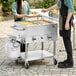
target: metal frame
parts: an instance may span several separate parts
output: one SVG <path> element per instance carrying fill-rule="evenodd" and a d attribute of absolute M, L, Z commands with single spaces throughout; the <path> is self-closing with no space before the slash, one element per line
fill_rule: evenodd
<path fill-rule="evenodd" d="M 28 69 L 29 68 L 29 64 L 28 61 L 37 60 L 46 58 L 51 57 L 53 57 L 53 60 L 55 66 L 57 63 L 57 61 L 55 57 L 56 53 L 56 47 L 57 33 L 58 29 L 57 28 L 57 23 L 53 23 L 53 22 L 50 23 L 45 25 L 39 24 L 40 25 L 36 24 L 39 26 L 32 26 L 34 27 L 30 26 L 28 27 L 20 24 L 17 22 L 14 23 L 15 26 L 13 26 L 13 29 L 19 31 L 19 32 L 24 31 L 26 33 L 25 37 L 26 35 L 25 40 L 25 49 L 24 58 L 23 58 L 25 62 L 25 68 Z M 34 51 L 36 52 L 32 51 L 28 51 L 28 49 L 29 43 L 33 42 L 36 42 L 34 41 L 41 42 L 41 50 L 36 51 L 38 50 Z M 49 52 L 44 50 L 44 42 L 47 41 L 48 40 L 50 40 L 48 41 L 53 40 L 53 54 L 49 53 Z M 30 42 L 29 38 L 31 37 L 33 40 L 31 42 Z M 39 56 L 35 57 L 37 55 L 34 54 L 37 54 L 37 52 Z M 36 55 L 34 56 L 33 57 L 32 59 L 31 56 L 33 55 Z M 33 38 L 35 35 L 35 38 L 33 39 Z M 37 40 L 35 39 L 37 36 Z"/>

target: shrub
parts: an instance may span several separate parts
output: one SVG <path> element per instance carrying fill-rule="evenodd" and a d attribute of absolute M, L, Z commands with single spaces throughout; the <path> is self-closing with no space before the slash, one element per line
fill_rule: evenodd
<path fill-rule="evenodd" d="M 2 11 L 5 12 L 10 12 L 11 11 L 11 7 L 13 0 L 1 0 L 2 4 Z"/>
<path fill-rule="evenodd" d="M 47 8 L 55 4 L 57 0 L 38 0 L 38 2 L 37 3 L 30 4 L 31 8 Z M 0 0 L 0 5 L 2 5 L 1 7 L 2 7 L 2 10 L 3 12 L 11 12 L 11 6 L 14 1 L 14 0 Z M 74 0 L 74 9 L 76 13 L 76 0 Z M 28 1 L 28 0 L 27 0 Z M 30 1 L 30 0 L 29 0 Z"/>
<path fill-rule="evenodd" d="M 55 0 L 42 0 L 44 1 L 39 0 L 37 3 L 31 4 L 31 7 L 38 8 L 47 8 L 53 5 L 54 3 L 55 5 Z"/>

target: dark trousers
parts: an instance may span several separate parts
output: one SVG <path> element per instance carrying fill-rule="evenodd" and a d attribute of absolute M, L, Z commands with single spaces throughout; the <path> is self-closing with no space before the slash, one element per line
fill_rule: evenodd
<path fill-rule="evenodd" d="M 66 51 L 67 55 L 67 60 L 71 62 L 73 62 L 72 51 L 72 46 L 70 37 L 63 37 L 63 40 Z"/>
<path fill-rule="evenodd" d="M 73 62 L 72 47 L 71 38 L 71 20 L 69 24 L 70 24 L 70 29 L 69 30 L 65 30 L 65 24 L 66 20 L 67 19 L 63 18 L 63 22 L 62 29 L 64 30 L 60 30 L 60 35 L 63 39 L 63 41 L 67 55 L 67 59 L 69 62 Z"/>

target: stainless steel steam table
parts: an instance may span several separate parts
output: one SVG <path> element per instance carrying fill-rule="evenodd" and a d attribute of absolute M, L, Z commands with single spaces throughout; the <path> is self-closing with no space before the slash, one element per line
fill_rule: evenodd
<path fill-rule="evenodd" d="M 25 44 L 25 52 L 21 54 L 22 59 L 26 60 L 25 61 L 25 67 L 26 69 L 29 68 L 29 64 L 28 61 L 30 61 L 42 59 L 50 57 L 53 57 L 55 66 L 57 62 L 55 58 L 56 46 L 57 34 L 58 28 L 58 24 L 53 22 L 48 19 L 49 18 L 38 16 L 40 17 L 34 18 L 36 19 L 31 19 L 27 21 L 15 22 L 13 27 L 11 27 L 15 30 L 20 32 L 23 31 L 23 34 L 20 34 L 20 36 L 23 40 L 23 41 Z M 29 43 L 33 43 L 31 42 L 41 42 L 42 46 L 41 50 L 32 51 L 28 51 L 28 47 Z M 48 42 L 46 41 L 50 40 L 48 41 L 53 40 L 53 54 L 45 50 L 44 49 L 44 42 Z M 19 40 L 18 38 L 17 42 Z"/>

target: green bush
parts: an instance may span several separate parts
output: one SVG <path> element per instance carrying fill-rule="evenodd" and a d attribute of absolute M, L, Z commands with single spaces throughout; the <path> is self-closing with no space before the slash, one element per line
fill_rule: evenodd
<path fill-rule="evenodd" d="M 44 1 L 38 0 L 38 2 L 33 4 L 29 4 L 31 5 L 31 8 L 47 8 L 55 4 L 56 2 L 56 0 L 42 0 Z M 2 5 L 1 8 L 2 6 L 2 11 L 5 12 L 11 12 L 11 8 L 12 4 L 14 1 L 15 0 L 0 0 L 0 5 Z M 74 9 L 76 13 L 76 0 L 74 0 Z"/>
<path fill-rule="evenodd" d="M 74 6 L 74 10 L 76 11 L 76 6 Z"/>
<path fill-rule="evenodd" d="M 31 4 L 31 7 L 38 8 L 47 8 L 53 5 L 54 3 L 55 5 L 55 0 L 45 0 L 41 1 L 39 0 L 38 3 Z"/>
<path fill-rule="evenodd" d="M 74 6 L 74 14 L 76 14 L 76 6 Z"/>
<path fill-rule="evenodd" d="M 74 9 L 76 12 L 76 0 L 74 0 Z"/>
<path fill-rule="evenodd" d="M 2 2 L 2 11 L 5 12 L 10 12 L 11 11 L 11 7 L 13 0 L 4 0 L 0 1 Z"/>

